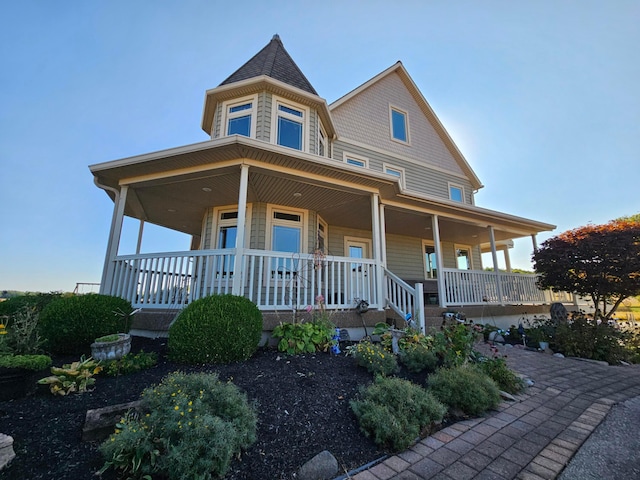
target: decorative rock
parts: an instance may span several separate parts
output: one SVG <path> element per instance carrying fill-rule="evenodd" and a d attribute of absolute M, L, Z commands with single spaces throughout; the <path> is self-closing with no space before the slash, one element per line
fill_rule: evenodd
<path fill-rule="evenodd" d="M 561 358 L 565 358 L 563 354 L 559 353 L 556 353 L 552 355 L 555 357 Z"/>
<path fill-rule="evenodd" d="M 512 344 L 508 344 L 508 343 L 504 345 L 505 349 L 512 348 L 513 348 L 513 345 Z"/>
<path fill-rule="evenodd" d="M 4 434 L 0 434 L 0 470 L 1 470 L 12 461 L 13 458 L 15 458 L 15 453 L 13 449 L 13 438 L 10 436 Z"/>
<path fill-rule="evenodd" d="M 489 341 L 497 342 L 500 343 L 504 343 L 504 337 L 501 335 L 496 331 L 493 331 L 489 333 L 489 338 L 488 336 Z"/>
<path fill-rule="evenodd" d="M 517 399 L 512 395 L 507 392 L 503 391 L 499 391 L 500 395 L 503 399 L 510 401 L 516 401 Z"/>
<path fill-rule="evenodd" d="M 297 477 L 300 480 L 327 480 L 335 477 L 339 470 L 338 463 L 334 456 L 329 451 L 325 450 L 318 454 L 306 463 L 299 469 Z"/>
<path fill-rule="evenodd" d="M 566 323 L 568 315 L 567 311 L 565 307 L 562 303 L 553 303 L 550 307 L 550 313 L 551 319 L 556 326 L 560 323 Z"/>
<path fill-rule="evenodd" d="M 138 410 L 140 406 L 141 402 L 137 401 L 100 408 L 87 411 L 82 436 L 82 441 L 100 441 L 105 439 L 112 433 L 117 422 L 130 410 Z"/>

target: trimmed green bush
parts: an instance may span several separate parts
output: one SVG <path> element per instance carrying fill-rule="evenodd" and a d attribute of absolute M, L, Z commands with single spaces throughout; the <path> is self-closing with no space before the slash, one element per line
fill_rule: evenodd
<path fill-rule="evenodd" d="M 379 445 L 394 452 L 404 450 L 414 443 L 423 431 L 434 423 L 441 420 L 446 412 L 446 407 L 436 399 L 433 395 L 423 388 L 406 380 L 398 378 L 377 376 L 373 384 L 365 388 L 361 387 L 360 392 L 360 398 L 350 402 L 351 407 L 358 420 L 361 429 L 366 436 L 370 437 Z"/>
<path fill-rule="evenodd" d="M 195 301 L 182 311 L 170 329 L 168 342 L 169 358 L 175 361 L 189 363 L 225 363 L 246 360 L 254 354 L 260 341 L 262 332 L 262 314 L 255 304 L 244 297 L 225 294 L 206 297 Z"/>
<path fill-rule="evenodd" d="M 628 356 L 624 346 L 627 334 L 604 321 L 599 323 L 593 319 L 579 315 L 566 322 L 562 322 L 556 327 L 554 336 L 551 340 L 551 347 L 553 351 L 560 352 L 567 356 L 571 356 L 608 362 L 613 365 L 618 364 L 620 360 L 626 360 Z"/>
<path fill-rule="evenodd" d="M 29 293 L 12 297 L 7 300 L 0 303 L 0 317 L 7 316 L 11 317 L 20 310 L 26 307 L 35 309 L 36 313 L 40 312 L 50 303 L 54 300 L 61 298 L 63 294 L 58 292 L 53 292 L 49 293 Z"/>
<path fill-rule="evenodd" d="M 115 432 L 99 448 L 106 461 L 101 473 L 110 468 L 118 469 L 124 478 L 138 478 L 160 474 L 172 479 L 207 479 L 223 477 L 233 457 L 256 441 L 257 419 L 255 409 L 235 385 L 228 382 L 220 382 L 217 374 L 196 373 L 190 374 L 177 372 L 169 375 L 157 386 L 146 389 L 142 395 L 142 410 L 150 413 L 140 416 L 126 416 L 117 424 Z"/>
<path fill-rule="evenodd" d="M 416 345 L 409 348 L 400 350 L 398 357 L 401 363 L 412 373 L 418 373 L 424 370 L 428 372 L 434 372 L 438 364 L 439 360 L 437 355 L 433 349 L 420 345 Z"/>
<path fill-rule="evenodd" d="M 0 368 L 21 368 L 36 371 L 46 369 L 52 365 L 52 360 L 49 356 L 43 355 L 0 355 Z"/>
<path fill-rule="evenodd" d="M 449 368 L 442 368 L 428 377 L 428 389 L 438 399 L 452 410 L 458 410 L 468 415 L 477 416 L 499 404 L 500 398 L 499 388 L 491 378 L 470 364 Z"/>
<path fill-rule="evenodd" d="M 95 294 L 83 295 L 59 298 L 48 304 L 41 313 L 39 323 L 40 331 L 45 340 L 45 347 L 54 353 L 69 354 L 81 354 L 89 352 L 90 346 L 96 338 L 118 332 L 125 333 L 129 332 L 131 320 L 127 315 L 133 310 L 129 301 L 117 297 Z"/>
<path fill-rule="evenodd" d="M 521 392 L 524 388 L 524 381 L 509 369 L 504 359 L 502 358 L 494 358 L 492 359 L 484 358 L 477 364 L 478 368 L 494 380 L 500 389 L 506 392 L 513 394 Z"/>

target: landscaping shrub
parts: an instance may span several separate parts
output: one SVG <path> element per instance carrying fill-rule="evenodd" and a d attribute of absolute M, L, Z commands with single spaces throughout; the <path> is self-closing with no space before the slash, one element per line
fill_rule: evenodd
<path fill-rule="evenodd" d="M 469 364 L 450 368 L 442 368 L 428 377 L 428 389 L 438 399 L 452 410 L 458 410 L 468 415 L 477 416 L 488 410 L 497 406 L 500 401 L 500 395 L 498 387 L 492 379 L 478 369 Z"/>
<path fill-rule="evenodd" d="M 125 333 L 129 331 L 131 322 L 128 314 L 133 310 L 129 301 L 116 297 L 94 294 L 82 295 L 58 298 L 47 305 L 40 314 L 39 326 L 41 335 L 45 338 L 45 345 L 52 353 L 73 354 L 79 354 L 88 352 L 91 344 L 98 337 L 118 332 Z"/>
<path fill-rule="evenodd" d="M 365 388 L 361 386 L 359 398 L 350 402 L 351 407 L 358 420 L 360 427 L 364 434 L 371 438 L 379 445 L 394 452 L 403 450 L 410 446 L 421 434 L 430 425 L 441 420 L 446 412 L 446 407 L 431 394 L 423 388 L 406 380 L 393 377 L 387 377 L 377 376 L 373 384 Z"/>
<path fill-rule="evenodd" d="M 563 322 L 557 325 L 551 345 L 552 349 L 565 355 L 596 360 L 605 361 L 611 364 L 616 364 L 628 357 L 624 347 L 626 334 L 605 322 L 599 323 L 593 319 L 578 314 L 567 322 Z"/>
<path fill-rule="evenodd" d="M 51 367 L 51 376 L 39 380 L 38 384 L 48 385 L 52 394 L 63 396 L 73 393 L 84 393 L 91 390 L 88 388 L 95 384 L 95 378 L 92 377 L 99 373 L 102 369 L 99 362 L 90 357 L 85 359 L 83 355 L 80 360 L 70 364 L 66 364 L 61 367 Z"/>
<path fill-rule="evenodd" d="M 278 346 L 278 350 L 290 354 L 313 353 L 317 351 L 327 351 L 332 344 L 332 340 L 335 330 L 335 325 L 327 321 L 316 320 L 314 321 L 299 323 L 281 323 L 272 330 L 272 337 L 280 339 Z"/>
<path fill-rule="evenodd" d="M 177 372 L 167 376 L 159 385 L 146 389 L 142 395 L 142 410 L 150 413 L 139 416 L 128 415 L 118 423 L 115 433 L 99 447 L 106 461 L 101 473 L 112 467 L 128 478 L 140 478 L 146 475 L 164 475 L 171 479 L 210 479 L 224 476 L 233 457 L 256 441 L 256 410 L 234 384 L 219 382 L 217 374 L 196 373 L 190 374 Z"/>
<path fill-rule="evenodd" d="M 414 346 L 400 350 L 398 357 L 401 363 L 412 373 L 418 373 L 424 370 L 431 372 L 435 371 L 439 361 L 438 357 L 433 349 L 420 345 Z"/>
<path fill-rule="evenodd" d="M 358 366 L 366 368 L 369 372 L 386 376 L 395 373 L 398 369 L 398 363 L 395 355 L 385 349 L 380 345 L 372 343 L 369 341 L 362 341 L 350 347 L 348 351 L 355 359 Z"/>
<path fill-rule="evenodd" d="M 108 360 L 102 364 L 104 374 L 110 376 L 125 375 L 147 369 L 157 364 L 158 356 L 156 352 L 147 353 L 141 350 L 138 354 L 129 353 L 116 360 Z"/>
<path fill-rule="evenodd" d="M 477 365 L 479 369 L 495 381 L 499 388 L 504 391 L 513 394 L 521 392 L 524 388 L 524 383 L 522 379 L 509 369 L 504 359 L 502 358 L 492 358 L 494 359 L 483 358 Z"/>
<path fill-rule="evenodd" d="M 439 357 L 442 364 L 446 367 L 458 366 L 467 362 L 472 355 L 476 337 L 479 333 L 473 325 L 458 324 L 443 326 L 442 329 L 434 334 L 433 348 Z"/>
<path fill-rule="evenodd" d="M 259 344 L 262 332 L 262 314 L 255 304 L 243 296 L 226 295 L 214 295 L 197 300 L 190 304 L 182 311 L 169 331 L 168 345 L 170 358 L 175 361 L 190 363 L 225 363 L 246 360 L 254 354 Z"/>
<path fill-rule="evenodd" d="M 11 317 L 20 310 L 26 307 L 35 309 L 36 313 L 40 312 L 52 301 L 62 297 L 62 293 L 56 292 L 52 292 L 50 293 L 40 293 L 20 295 L 12 297 L 7 300 L 0 303 L 0 317 Z"/>
<path fill-rule="evenodd" d="M 0 355 L 0 368 L 21 368 L 36 371 L 45 369 L 51 366 L 52 360 L 49 356 L 43 355 Z"/>

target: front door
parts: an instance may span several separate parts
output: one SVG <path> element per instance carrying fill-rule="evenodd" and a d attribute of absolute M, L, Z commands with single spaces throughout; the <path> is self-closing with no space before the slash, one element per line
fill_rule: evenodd
<path fill-rule="evenodd" d="M 346 290 L 347 298 L 347 303 L 356 304 L 361 300 L 371 301 L 371 292 L 370 281 L 373 277 L 371 270 L 372 264 L 354 261 L 350 265 L 350 271 L 351 277 L 348 281 Z M 371 246 L 371 241 L 367 239 L 358 239 L 353 238 L 349 239 L 345 239 L 347 256 L 353 259 L 361 259 L 370 258 Z"/>

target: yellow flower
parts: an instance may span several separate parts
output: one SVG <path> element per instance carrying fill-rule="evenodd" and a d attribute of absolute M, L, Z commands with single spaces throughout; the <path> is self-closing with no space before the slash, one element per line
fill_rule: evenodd
<path fill-rule="evenodd" d="M 174 410 L 177 410 L 175 411 L 179 410 L 179 406 L 177 404 L 174 408 Z"/>

